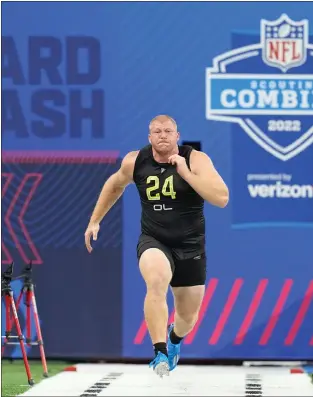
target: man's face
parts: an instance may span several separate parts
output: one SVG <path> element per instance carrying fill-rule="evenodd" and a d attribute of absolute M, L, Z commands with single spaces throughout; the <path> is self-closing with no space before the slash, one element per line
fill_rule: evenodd
<path fill-rule="evenodd" d="M 179 134 L 175 125 L 169 120 L 163 122 L 153 121 L 150 126 L 150 130 L 149 139 L 152 146 L 155 151 L 161 154 L 171 153 L 176 146 L 179 138 Z"/>

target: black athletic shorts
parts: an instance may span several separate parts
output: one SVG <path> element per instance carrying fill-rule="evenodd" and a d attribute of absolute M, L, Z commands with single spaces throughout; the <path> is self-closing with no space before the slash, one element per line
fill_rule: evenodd
<path fill-rule="evenodd" d="M 173 275 L 170 285 L 173 287 L 180 287 L 201 285 L 205 285 L 206 277 L 206 257 L 204 248 L 199 248 L 197 251 L 193 252 L 184 248 L 171 248 L 160 242 L 154 238 L 145 234 L 141 234 L 137 246 L 137 256 L 139 260 L 144 251 L 150 248 L 159 248 L 166 256 L 170 263 Z"/>

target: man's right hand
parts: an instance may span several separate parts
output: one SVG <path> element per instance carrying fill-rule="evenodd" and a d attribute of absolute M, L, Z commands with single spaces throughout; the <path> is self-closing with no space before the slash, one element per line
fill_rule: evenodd
<path fill-rule="evenodd" d="M 90 223 L 87 228 L 85 234 L 85 244 L 88 251 L 90 254 L 92 251 L 91 240 L 91 236 L 93 236 L 93 240 L 96 241 L 97 239 L 97 237 L 100 227 L 99 223 Z"/>

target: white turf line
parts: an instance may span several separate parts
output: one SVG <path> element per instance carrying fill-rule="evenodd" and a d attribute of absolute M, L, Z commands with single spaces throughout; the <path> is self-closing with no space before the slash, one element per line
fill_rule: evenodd
<path fill-rule="evenodd" d="M 167 377 L 162 379 L 158 378 L 147 365 L 99 364 L 77 364 L 77 372 L 64 372 L 44 380 L 27 391 L 23 396 L 81 396 L 86 390 L 91 388 L 96 383 L 111 382 L 108 387 L 96 390 L 97 396 L 208 396 L 245 396 L 245 382 L 247 374 L 260 375 L 262 387 L 262 396 L 313 396 L 313 386 L 307 374 L 290 374 L 289 368 L 266 368 L 256 367 L 252 368 L 221 366 L 180 366 Z M 120 373 L 120 376 L 111 376 L 111 380 L 106 381 L 102 379 L 112 373 Z M 90 394 L 95 392 L 89 391 Z"/>

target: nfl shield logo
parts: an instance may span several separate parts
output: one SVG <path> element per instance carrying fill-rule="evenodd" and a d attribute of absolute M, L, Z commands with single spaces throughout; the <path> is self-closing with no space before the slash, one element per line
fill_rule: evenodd
<path fill-rule="evenodd" d="M 296 22 L 290 19 L 287 15 L 283 14 L 280 18 L 274 21 L 262 20 L 261 23 L 261 32 L 262 54 L 263 61 L 270 66 L 279 68 L 284 72 L 291 68 L 300 66 L 306 62 L 306 49 L 308 42 L 308 21 L 306 20 Z"/>
<path fill-rule="evenodd" d="M 207 69 L 206 88 L 206 115 L 208 119 L 236 123 L 260 146 L 271 155 L 282 161 L 286 161 L 298 155 L 313 143 L 313 123 L 312 119 L 313 99 L 313 43 L 309 43 L 309 20 L 294 21 L 284 14 L 276 21 L 261 20 L 261 34 L 248 41 L 249 45 L 238 47 L 219 55 L 213 59 L 213 67 Z M 238 67 L 233 69 L 232 65 L 237 63 Z"/>

